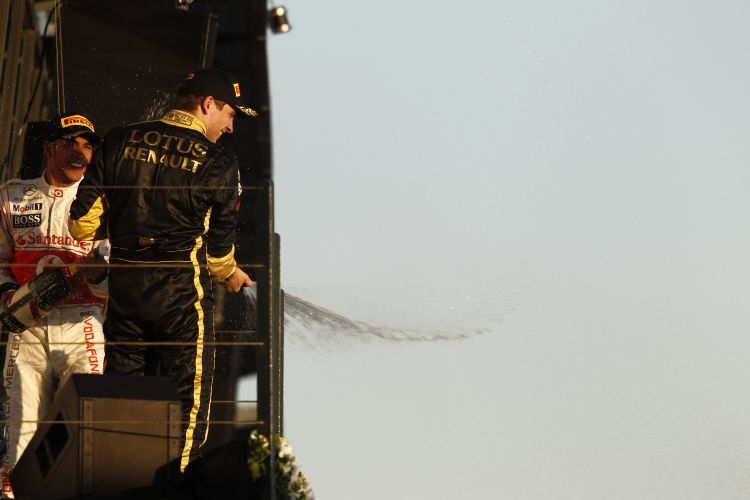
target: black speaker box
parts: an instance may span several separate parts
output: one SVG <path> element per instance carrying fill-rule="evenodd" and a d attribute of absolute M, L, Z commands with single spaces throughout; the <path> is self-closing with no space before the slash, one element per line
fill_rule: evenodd
<path fill-rule="evenodd" d="M 180 446 L 181 420 L 181 409 L 175 386 L 171 380 L 157 377 L 135 377 L 74 374 L 61 389 L 46 416 L 11 474 L 11 483 L 17 498 L 56 499 L 111 496 L 136 487 L 146 487 L 152 485 L 158 469 L 167 470 L 166 464 L 178 458 Z"/>

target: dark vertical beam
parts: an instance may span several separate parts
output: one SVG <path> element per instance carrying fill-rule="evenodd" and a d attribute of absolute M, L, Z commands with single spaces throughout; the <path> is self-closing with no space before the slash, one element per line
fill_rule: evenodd
<path fill-rule="evenodd" d="M 267 243 L 267 250 L 263 256 L 262 267 L 257 273 L 258 293 L 258 335 L 263 344 L 257 351 L 258 418 L 262 423 L 259 431 L 269 437 L 271 445 L 268 467 L 271 472 L 264 498 L 275 499 L 274 478 L 276 451 L 272 436 L 283 434 L 283 342 L 282 338 L 283 304 L 280 283 L 280 238 L 274 231 L 274 191 L 272 181 L 266 180 L 261 194 L 263 202 L 260 207 L 259 221 L 266 221 L 258 235 L 258 239 Z"/>
<path fill-rule="evenodd" d="M 202 45 L 200 67 L 203 68 L 212 66 L 215 55 L 215 35 L 218 29 L 218 18 L 213 14 L 209 14 L 209 17 L 204 27 L 202 38 Z"/>
<path fill-rule="evenodd" d="M 66 109 L 65 94 L 65 84 L 64 65 L 62 45 L 62 34 L 63 34 L 61 9 L 63 5 L 61 0 L 56 0 L 55 17 L 55 44 L 56 48 L 55 53 L 55 60 L 57 91 L 57 101 L 58 107 L 57 111 L 62 114 Z"/>
<path fill-rule="evenodd" d="M 12 2 L 0 2 L 0 68 L 2 68 L 5 58 L 8 35 L 10 30 L 10 23 L 12 8 Z M 4 73 L 0 73 L 0 85 L 4 80 Z"/>
<path fill-rule="evenodd" d="M 16 97 L 18 92 L 20 66 L 22 55 L 24 20 L 27 14 L 27 0 L 13 0 L 2 12 L 4 16 L 4 29 L 7 40 L 4 49 L 1 72 L 2 76 L 2 88 L 0 88 L 0 143 L 0 163 L 9 162 L 11 149 L 18 128 L 17 117 L 18 102 Z"/>
<path fill-rule="evenodd" d="M 257 150 L 255 160 L 259 178 L 273 179 L 273 172 L 271 150 L 271 117 L 267 51 L 267 0 L 250 0 L 249 41 L 250 67 L 251 101 L 257 108 L 259 115 L 256 119 L 256 138 Z"/>
<path fill-rule="evenodd" d="M 269 245 L 267 259 L 258 279 L 258 332 L 264 344 L 258 351 L 258 418 L 263 421 L 262 429 L 264 434 L 270 436 L 275 434 L 281 435 L 283 431 L 282 419 L 283 415 L 283 342 L 281 337 L 282 323 L 282 301 L 280 285 L 280 237 L 273 232 L 273 228 L 269 227 L 268 241 Z M 267 200 L 269 208 L 273 210 L 273 185 L 269 183 Z"/>
<path fill-rule="evenodd" d="M 284 365 L 284 338 L 285 333 L 284 324 L 284 292 L 280 285 L 281 281 L 280 271 L 277 275 L 278 290 L 277 295 L 279 301 L 277 310 L 275 316 L 278 321 L 275 332 L 275 336 L 276 342 L 274 348 L 275 357 L 274 372 L 276 379 L 275 387 L 277 392 L 276 400 L 278 405 L 277 411 L 278 419 L 278 434 L 284 435 Z M 275 234 L 275 248 L 277 262 L 280 270 L 280 255 L 281 247 L 279 234 Z"/>

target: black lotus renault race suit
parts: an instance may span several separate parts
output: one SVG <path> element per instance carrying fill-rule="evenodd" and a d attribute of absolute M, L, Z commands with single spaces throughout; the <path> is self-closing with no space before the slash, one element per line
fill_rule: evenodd
<path fill-rule="evenodd" d="M 224 280 L 235 271 L 234 247 L 238 201 L 238 163 L 233 153 L 207 139 L 203 123 L 191 114 L 180 110 L 171 110 L 160 120 L 134 124 L 110 131 L 80 185 L 76 200 L 71 208 L 69 226 L 73 236 L 82 241 L 110 237 L 111 249 L 109 286 L 111 292 L 104 329 L 108 342 L 175 342 L 179 345 L 150 347 L 150 352 L 156 351 L 161 362 L 161 375 L 171 377 L 176 381 L 182 402 L 184 447 L 181 462 L 181 471 L 196 456 L 207 435 L 207 422 L 214 365 L 214 341 L 212 279 Z M 126 375 L 144 375 L 146 347 L 141 346 L 108 344 L 106 348 L 107 366 L 105 372 Z"/>

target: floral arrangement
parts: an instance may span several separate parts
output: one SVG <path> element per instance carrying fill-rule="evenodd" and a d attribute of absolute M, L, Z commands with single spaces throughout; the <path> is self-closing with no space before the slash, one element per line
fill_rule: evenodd
<path fill-rule="evenodd" d="M 275 462 L 275 489 L 278 500 L 314 500 L 314 494 L 309 479 L 302 474 L 293 451 L 286 438 L 275 434 L 273 438 L 277 456 Z M 250 436 L 250 454 L 247 462 L 253 481 L 257 481 L 268 474 L 267 460 L 270 456 L 270 444 L 268 438 L 254 430 Z"/>

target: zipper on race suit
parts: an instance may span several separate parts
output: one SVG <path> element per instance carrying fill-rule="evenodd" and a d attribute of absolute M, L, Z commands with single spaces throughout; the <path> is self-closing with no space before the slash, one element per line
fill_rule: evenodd
<path fill-rule="evenodd" d="M 48 215 L 47 222 L 47 241 L 49 242 L 53 241 L 51 240 L 52 216 L 53 212 L 56 201 L 56 197 L 53 196 Z M 49 190 L 46 195 L 49 196 Z"/>

